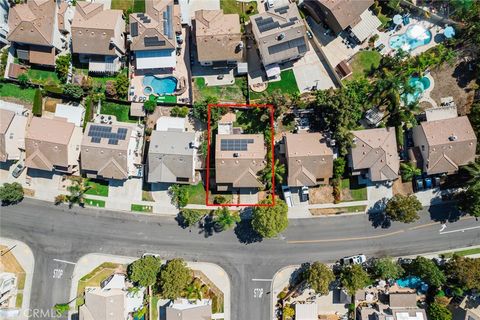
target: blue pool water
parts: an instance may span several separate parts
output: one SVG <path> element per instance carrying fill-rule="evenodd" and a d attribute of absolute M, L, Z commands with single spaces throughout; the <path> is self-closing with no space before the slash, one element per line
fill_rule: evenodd
<path fill-rule="evenodd" d="M 401 287 L 402 288 L 408 288 L 415 289 L 420 293 L 425 293 L 428 289 L 428 285 L 424 282 L 418 277 L 412 276 L 408 276 L 408 277 L 396 280 L 397 285 Z"/>
<path fill-rule="evenodd" d="M 410 104 L 418 100 L 421 94 L 430 87 L 431 83 L 430 84 L 430 79 L 426 77 L 418 78 L 420 77 L 411 77 L 409 81 L 410 86 L 414 88 L 414 93 L 410 93 L 403 96 L 403 98 L 406 104 Z"/>
<path fill-rule="evenodd" d="M 429 43 L 432 39 L 432 35 L 431 31 L 418 24 L 413 25 L 408 27 L 405 33 L 399 35 L 393 36 L 389 39 L 389 43 L 391 48 L 396 50 L 401 49 L 408 52 L 416 48 Z"/>
<path fill-rule="evenodd" d="M 175 91 L 177 84 L 177 79 L 174 77 L 168 76 L 170 77 L 164 77 L 160 78 L 152 75 L 146 75 L 143 80 L 144 92 L 146 94 L 151 94 L 153 93 L 158 95 L 173 94 Z"/>

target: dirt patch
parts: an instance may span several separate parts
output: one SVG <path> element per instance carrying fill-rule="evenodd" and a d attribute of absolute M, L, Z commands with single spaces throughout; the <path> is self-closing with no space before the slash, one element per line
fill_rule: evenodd
<path fill-rule="evenodd" d="M 12 97 L 1 97 L 1 100 L 5 100 L 4 101 L 13 103 L 21 105 L 25 107 L 26 109 L 31 110 L 32 110 L 33 105 L 20 99 Z"/>
<path fill-rule="evenodd" d="M 147 127 L 153 129 L 156 124 L 156 121 L 162 116 L 170 116 L 170 113 L 171 107 L 167 107 L 157 106 L 152 114 L 148 115 L 147 120 Z"/>
<path fill-rule="evenodd" d="M 412 182 L 406 182 L 402 183 L 401 179 L 398 179 L 394 181 L 393 186 L 393 195 L 399 194 L 404 195 L 408 195 L 413 194 L 413 189 Z"/>
<path fill-rule="evenodd" d="M 473 102 L 474 96 L 474 92 L 473 88 L 475 81 L 475 75 L 473 70 L 470 70 L 468 63 L 458 59 L 455 64 L 450 65 L 446 63 L 439 68 L 431 71 L 431 74 L 435 81 L 434 87 L 430 94 L 430 95 L 440 106 L 440 99 L 444 97 L 453 96 L 456 104 L 458 113 L 463 116 L 468 113 Z"/>
<path fill-rule="evenodd" d="M 313 188 L 309 188 L 309 203 L 312 204 L 316 204 L 333 203 L 334 201 L 333 192 L 333 188 L 332 187 L 328 185 L 329 186 L 324 186 Z"/>

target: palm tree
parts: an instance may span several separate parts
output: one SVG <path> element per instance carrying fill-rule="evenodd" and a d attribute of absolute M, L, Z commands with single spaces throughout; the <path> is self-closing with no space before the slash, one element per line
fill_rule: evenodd
<path fill-rule="evenodd" d="M 73 184 L 66 188 L 70 194 L 66 196 L 69 203 L 70 208 L 71 207 L 75 204 L 79 204 L 81 206 L 85 205 L 84 204 L 84 195 L 87 190 L 91 188 L 91 187 L 86 184 L 88 180 L 80 177 L 78 178 L 73 178 L 71 179 L 72 183 Z"/>
<path fill-rule="evenodd" d="M 465 166 L 464 168 L 468 173 L 470 177 L 468 181 L 467 182 L 468 187 L 471 189 L 480 189 L 480 161 L 478 161 Z"/>
<path fill-rule="evenodd" d="M 215 217 L 214 219 L 216 227 L 222 231 L 228 230 L 229 229 L 233 227 L 236 223 L 240 222 L 240 217 L 239 215 L 235 213 L 231 213 L 227 207 L 221 207 L 215 211 Z"/>
<path fill-rule="evenodd" d="M 265 184 L 267 189 L 271 189 L 272 187 L 272 171 L 271 160 L 267 160 L 267 166 L 263 169 L 261 173 L 261 177 Z M 274 165 L 275 183 L 278 187 L 283 182 L 283 178 L 285 174 L 285 167 L 284 165 L 280 163 L 278 159 L 276 159 Z"/>
<path fill-rule="evenodd" d="M 402 163 L 400 164 L 402 179 L 404 181 L 410 181 L 416 176 L 422 175 L 421 174 L 421 170 L 411 163 Z"/>
<path fill-rule="evenodd" d="M 194 281 L 192 281 L 185 289 L 183 293 L 183 296 L 187 298 L 189 300 L 201 300 L 202 298 L 202 293 L 201 286 L 197 283 Z"/>

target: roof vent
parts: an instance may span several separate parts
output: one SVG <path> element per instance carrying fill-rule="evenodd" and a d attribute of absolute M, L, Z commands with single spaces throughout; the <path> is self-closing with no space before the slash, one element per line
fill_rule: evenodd
<path fill-rule="evenodd" d="M 233 153 L 233 157 L 237 157 L 235 158 L 239 157 L 239 153 Z"/>
<path fill-rule="evenodd" d="M 280 41 L 284 39 L 285 37 L 285 33 L 281 33 L 277 36 L 277 40 Z"/>
<path fill-rule="evenodd" d="M 452 134 L 452 135 L 448 137 L 449 141 L 455 141 L 459 138 L 457 136 Z"/>

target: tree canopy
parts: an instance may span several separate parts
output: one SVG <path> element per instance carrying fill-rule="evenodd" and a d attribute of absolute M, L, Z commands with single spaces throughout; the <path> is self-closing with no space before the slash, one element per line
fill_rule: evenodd
<path fill-rule="evenodd" d="M 70 53 L 65 55 L 61 55 L 57 56 L 55 63 L 55 71 L 61 83 L 66 83 L 69 71 L 70 65 L 71 57 Z"/>
<path fill-rule="evenodd" d="M 357 265 L 346 266 L 341 270 L 340 279 L 342 285 L 350 295 L 355 295 L 356 291 L 361 289 L 369 285 L 371 281 L 369 276 L 367 272 L 366 272 L 361 265 L 355 264 Z"/>
<path fill-rule="evenodd" d="M 24 194 L 23 188 L 22 185 L 16 182 L 12 182 L 14 183 L 4 183 L 3 186 L 0 186 L 0 201 L 5 205 L 15 204 L 23 200 Z"/>
<path fill-rule="evenodd" d="M 239 215 L 238 212 L 232 212 L 227 208 L 229 207 L 221 207 L 216 210 L 215 211 L 215 216 L 214 220 L 217 227 L 222 231 L 224 231 L 232 228 L 237 223 L 241 220 Z"/>
<path fill-rule="evenodd" d="M 133 262 L 128 266 L 128 275 L 130 279 L 134 282 L 139 284 L 140 286 L 147 287 L 156 283 L 157 277 L 160 270 L 162 264 L 161 260 L 153 256 L 145 256 Z"/>
<path fill-rule="evenodd" d="M 453 316 L 452 317 L 452 312 L 445 306 L 437 302 L 432 302 L 428 307 L 427 309 L 428 319 L 433 320 L 452 320 Z"/>
<path fill-rule="evenodd" d="M 415 221 L 419 219 L 418 211 L 422 209 L 422 205 L 415 195 L 409 195 L 405 196 L 400 194 L 398 194 L 388 200 L 385 210 L 386 214 L 390 219 L 394 221 L 398 221 L 406 223 L 410 223 Z"/>
<path fill-rule="evenodd" d="M 480 259 L 476 258 L 470 258 L 454 255 L 451 260 L 448 261 L 445 267 L 445 273 L 447 278 L 450 283 L 461 286 L 465 290 L 480 290 Z"/>
<path fill-rule="evenodd" d="M 408 269 L 415 275 L 419 277 L 430 285 L 438 288 L 442 286 L 446 281 L 445 275 L 432 260 L 426 258 L 421 256 L 416 257 L 411 264 Z"/>
<path fill-rule="evenodd" d="M 204 215 L 205 215 L 205 211 L 201 210 L 189 209 L 182 209 L 181 213 L 180 214 L 183 224 L 189 227 L 199 222 Z"/>
<path fill-rule="evenodd" d="M 403 275 L 404 271 L 402 267 L 397 263 L 387 256 L 386 258 L 375 259 L 372 265 L 372 273 L 376 278 L 385 280 L 392 279 L 397 279 Z"/>
<path fill-rule="evenodd" d="M 326 295 L 329 293 L 329 289 L 330 283 L 334 281 L 335 277 L 332 270 L 327 266 L 317 261 L 317 262 L 312 263 L 309 267 L 306 272 L 306 280 L 311 289 L 312 289 L 317 293 L 322 295 Z"/>
<path fill-rule="evenodd" d="M 274 237 L 279 233 L 286 229 L 288 225 L 288 207 L 284 201 L 277 198 L 274 206 L 258 206 L 254 207 L 253 212 L 252 226 L 255 231 L 260 235 L 265 238 L 270 238 Z M 270 197 L 260 202 L 262 204 L 271 204 L 272 200 L 271 195 Z"/>
<path fill-rule="evenodd" d="M 84 93 L 82 87 L 74 84 L 70 84 L 68 83 L 64 85 L 63 93 L 67 96 L 74 100 L 78 100 L 82 98 Z"/>
<path fill-rule="evenodd" d="M 159 286 L 160 292 L 163 298 L 170 299 L 175 299 L 181 296 L 182 292 L 183 292 L 190 282 L 192 278 L 192 272 L 187 266 L 183 259 L 172 259 L 165 264 L 162 268 L 160 272 L 159 281 Z"/>

